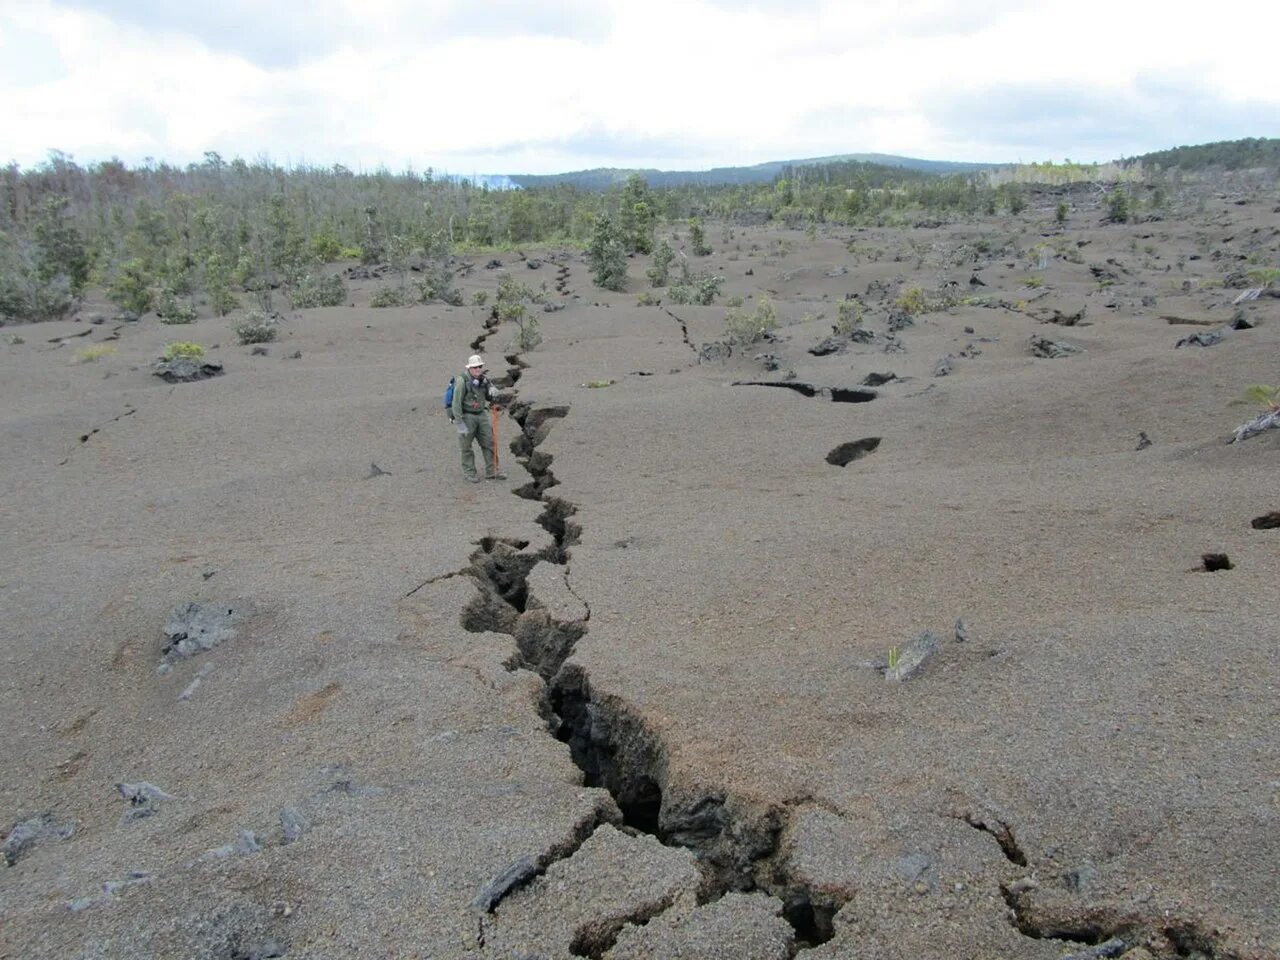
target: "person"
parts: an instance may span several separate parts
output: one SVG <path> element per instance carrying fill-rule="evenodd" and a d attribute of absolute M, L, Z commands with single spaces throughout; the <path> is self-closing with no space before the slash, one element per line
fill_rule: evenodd
<path fill-rule="evenodd" d="M 480 355 L 472 355 L 467 361 L 466 373 L 455 381 L 450 418 L 456 427 L 459 439 L 462 471 L 467 482 L 479 482 L 472 443 L 479 442 L 484 461 L 486 479 L 503 480 L 507 477 L 498 471 L 494 455 L 494 440 L 488 411 L 497 398 L 497 390 L 486 376 L 484 362 Z"/>

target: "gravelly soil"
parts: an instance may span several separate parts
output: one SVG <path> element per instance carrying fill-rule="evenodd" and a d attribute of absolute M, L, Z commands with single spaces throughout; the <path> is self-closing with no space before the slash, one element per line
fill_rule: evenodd
<path fill-rule="evenodd" d="M 1252 411 L 1229 405 L 1250 384 L 1280 380 L 1280 301 L 1265 296 L 1235 308 L 1232 272 L 1280 262 L 1280 220 L 1273 191 L 1225 190 L 1177 199 L 1160 221 L 1110 226 L 1084 205 L 1059 229 L 1049 196 L 1018 217 L 936 227 L 817 231 L 715 226 L 703 268 L 723 272 L 726 296 L 773 296 L 782 322 L 774 340 L 699 363 L 699 348 L 722 337 L 724 306 L 635 306 L 647 263 L 632 261 L 630 294 L 596 291 L 576 253 L 532 271 L 505 254 L 521 282 L 568 276 L 564 310 L 540 315 L 545 343 L 525 356 L 500 428 L 506 483 L 464 484 L 438 394 L 477 336 L 499 375 L 512 337 L 479 308 L 368 309 L 372 283 L 353 287 L 354 306 L 289 313 L 266 357 L 234 344 L 227 319 L 168 329 L 150 318 L 122 327 L 116 355 L 74 364 L 72 352 L 111 331 L 54 346 L 80 322 L 14 328 L 27 342 L 0 346 L 0 523 L 8 562 L 0 573 L 0 832 L 0 957 L 788 957 L 1276 957 L 1280 952 L 1279 532 L 1249 522 L 1275 510 L 1280 430 L 1229 446 L 1224 440 Z M 170 613 L 191 603 L 236 610 L 227 636 L 191 656 L 164 655 Z M 169 386 L 148 365 L 170 338 L 204 342 L 224 376 Z M 864 304 L 867 335 L 813 355 L 850 293 Z M 1190 331 L 1221 329 L 1239 309 L 1252 324 L 1212 346 L 1173 346 Z M 901 328 L 893 303 L 915 286 L 932 308 Z M 907 680 L 893 675 L 928 630 L 938 648 Z M 1033 334 L 1083 349 L 1053 360 L 1031 355 Z M 127 801 L 117 783 L 154 785 L 154 799 Z M 462 292 L 493 288 L 483 257 Z M 1203 571 L 1207 552 L 1228 554 L 1231 570 Z M 872 437 L 842 467 L 827 456 Z"/>

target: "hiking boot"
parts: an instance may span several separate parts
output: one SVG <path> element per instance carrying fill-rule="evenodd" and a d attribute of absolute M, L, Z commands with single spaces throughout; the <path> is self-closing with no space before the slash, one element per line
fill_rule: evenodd
<path fill-rule="evenodd" d="M 508 478 L 504 473 L 498 472 L 486 476 L 486 479 L 491 480 L 504 480 Z"/>
<path fill-rule="evenodd" d="M 481 479 L 479 476 L 474 475 L 470 476 L 465 477 L 466 482 L 473 483 L 479 483 Z"/>

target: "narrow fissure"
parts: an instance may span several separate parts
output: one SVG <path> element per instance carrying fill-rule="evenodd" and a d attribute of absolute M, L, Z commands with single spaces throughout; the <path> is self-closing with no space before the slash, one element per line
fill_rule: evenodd
<path fill-rule="evenodd" d="M 663 308 L 664 312 L 676 322 L 680 328 L 683 341 L 695 354 L 698 352 L 697 348 L 691 340 L 689 336 L 687 322 L 679 317 L 667 308 Z"/>
<path fill-rule="evenodd" d="M 801 381 L 791 380 L 787 381 L 734 381 L 732 386 L 755 386 L 787 389 L 808 398 L 827 397 L 831 402 L 844 403 L 866 403 L 877 399 L 878 395 L 876 391 L 862 388 L 824 387 Z"/>
<path fill-rule="evenodd" d="M 460 613 L 462 625 L 471 632 L 497 632 L 512 636 L 516 648 L 506 667 L 534 672 L 544 683 L 539 711 L 552 735 L 566 744 L 587 785 L 606 789 L 620 813 L 624 828 L 694 852 L 702 878 L 699 901 L 710 902 L 731 891 L 765 890 L 784 902 L 783 914 L 797 933 L 792 953 L 830 940 L 839 902 L 815 902 L 813 893 L 791 879 L 779 850 L 789 814 L 783 807 L 755 803 L 716 791 L 673 797 L 667 793 L 666 748 L 641 717 L 622 701 L 596 702 L 583 668 L 567 662 L 587 630 L 587 617 L 571 621 L 555 620 L 530 591 L 529 574 L 542 561 L 566 567 L 582 535 L 576 503 L 547 492 L 560 485 L 551 468 L 555 457 L 540 448 L 555 422 L 568 416 L 568 406 L 537 407 L 519 399 L 515 386 L 529 365 L 517 354 L 510 354 L 503 386 L 510 389 L 508 413 L 521 429 L 508 447 L 529 475 L 529 482 L 513 490 L 516 496 L 544 504 L 535 521 L 551 536 L 551 543 L 531 553 L 528 540 L 493 536 L 480 538 L 464 572 L 476 582 L 477 592 Z M 625 923 L 581 930 L 574 953 L 598 958 L 612 946 Z M 492 314 L 471 346 L 478 351 L 499 326 Z M 819 389 L 806 384 L 763 384 L 788 387 L 815 397 Z M 511 889 L 546 869 L 544 862 L 522 874 Z M 646 916 L 630 918 L 629 923 L 645 923 L 669 904 Z"/>
<path fill-rule="evenodd" d="M 1028 861 L 1024 852 L 1018 844 L 1012 830 L 1007 823 L 997 817 L 985 818 L 967 812 L 962 819 L 972 827 L 989 834 L 995 839 L 1006 859 L 1017 866 L 1028 866 Z"/>

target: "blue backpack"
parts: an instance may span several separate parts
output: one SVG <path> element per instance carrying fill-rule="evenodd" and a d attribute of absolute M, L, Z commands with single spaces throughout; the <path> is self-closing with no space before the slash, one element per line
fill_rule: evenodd
<path fill-rule="evenodd" d="M 452 407 L 456 381 L 456 377 L 451 377 L 447 386 L 444 392 L 443 403 L 445 409 L 451 411 Z"/>

